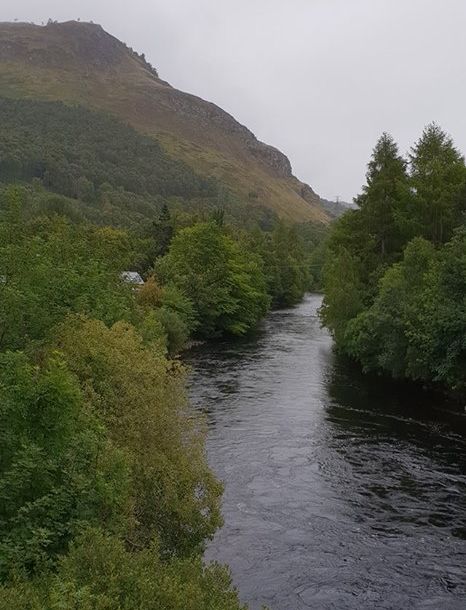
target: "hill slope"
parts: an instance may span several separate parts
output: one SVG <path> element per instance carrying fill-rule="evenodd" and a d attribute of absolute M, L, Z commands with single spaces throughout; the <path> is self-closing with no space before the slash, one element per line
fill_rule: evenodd
<path fill-rule="evenodd" d="M 260 204 L 271 208 L 281 216 L 290 220 L 328 222 L 328 216 L 320 204 L 320 199 L 311 188 L 293 176 L 290 163 L 286 156 L 278 150 L 259 141 L 249 130 L 220 108 L 195 96 L 177 90 L 158 77 L 156 70 L 137 54 L 97 25 L 86 23 L 68 22 L 39 26 L 31 24 L 0 23 L 0 96 L 62 101 L 81 104 L 93 109 L 107 111 L 126 121 L 142 133 L 155 137 L 172 156 L 185 162 L 201 175 L 217 177 L 239 195 L 253 204 Z"/>

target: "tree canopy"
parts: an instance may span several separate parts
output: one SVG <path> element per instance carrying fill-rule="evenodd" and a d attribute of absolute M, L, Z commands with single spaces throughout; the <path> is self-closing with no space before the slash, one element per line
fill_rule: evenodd
<path fill-rule="evenodd" d="M 364 369 L 388 373 L 392 376 L 439 383 L 459 394 L 466 392 L 466 330 L 464 316 L 466 309 L 465 263 L 466 173 L 464 159 L 454 146 L 452 139 L 434 123 L 426 127 L 420 139 L 411 150 L 408 162 L 401 157 L 392 138 L 385 133 L 378 142 L 368 166 L 367 183 L 356 200 L 359 209 L 349 212 L 335 223 L 328 240 L 328 257 L 324 273 L 325 296 L 321 314 L 324 322 L 334 334 L 338 348 L 362 363 Z"/>
<path fill-rule="evenodd" d="M 228 207 L 219 207 L 213 184 L 199 180 L 187 167 L 173 163 L 156 142 L 144 138 L 110 118 L 59 104 L 0 101 L 0 114 L 8 121 L 0 137 L 0 468 L 0 609 L 46 608 L 111 609 L 238 610 L 242 608 L 226 567 L 201 562 L 203 548 L 222 522 L 220 509 L 222 486 L 206 463 L 204 421 L 188 407 L 184 368 L 178 356 L 193 336 L 211 339 L 223 335 L 243 335 L 253 330 L 272 305 L 294 305 L 317 279 L 322 259 L 312 262 L 312 252 L 323 239 L 323 232 L 313 226 L 289 227 L 268 215 L 265 224 L 259 210 L 242 223 L 245 206 L 234 216 Z M 124 281 L 125 270 L 136 270 L 144 276 L 144 285 L 138 288 Z M 187 212 L 178 202 L 191 196 L 210 205 Z"/>

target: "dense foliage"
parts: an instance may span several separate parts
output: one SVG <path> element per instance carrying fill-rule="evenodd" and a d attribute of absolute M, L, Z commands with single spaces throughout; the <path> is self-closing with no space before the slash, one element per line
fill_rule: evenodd
<path fill-rule="evenodd" d="M 2 126 L 0 142 L 0 175 L 4 181 L 11 182 L 36 178 L 53 191 L 91 203 L 99 197 L 99 189 L 105 184 L 141 195 L 162 196 L 175 195 L 192 197 L 215 192 L 215 184 L 198 176 L 185 164 L 168 156 L 154 139 L 141 135 L 132 128 L 105 114 L 91 111 L 79 106 L 68 106 L 60 102 L 44 102 L 25 100 L 0 99 L 0 119 Z"/>
<path fill-rule="evenodd" d="M 157 272 L 166 284 L 170 282 L 181 290 L 192 302 L 196 313 L 196 328 L 201 335 L 209 337 L 224 333 L 242 335 L 254 327 L 267 310 L 269 301 L 266 289 L 265 277 L 262 272 L 260 259 L 251 252 L 246 252 L 231 238 L 223 233 L 218 225 L 212 222 L 192 226 L 179 232 L 174 239 L 167 255 L 161 259 L 157 267 Z"/>
<path fill-rule="evenodd" d="M 200 557 L 162 559 L 155 540 L 149 548 L 136 552 L 129 553 L 120 539 L 95 529 L 87 529 L 73 543 L 68 554 L 60 560 L 54 573 L 27 581 L 16 580 L 15 584 L 0 589 L 0 610 L 41 610 L 53 608 L 84 610 L 246 610 L 245 606 L 240 605 L 226 570 L 217 564 L 203 565 Z"/>
<path fill-rule="evenodd" d="M 34 185 L 34 212 L 56 212 L 75 221 L 88 220 L 95 224 L 140 230 L 153 220 L 167 202 L 182 223 L 191 221 L 194 215 L 198 221 L 206 220 L 219 206 L 225 212 L 229 222 L 242 226 L 259 226 L 269 230 L 278 219 L 272 211 L 256 204 L 252 200 L 242 201 L 216 180 L 199 176 L 186 164 L 169 156 L 155 139 L 142 135 L 116 118 L 78 106 L 57 102 L 0 98 L 0 183 L 30 183 Z"/>
<path fill-rule="evenodd" d="M 219 600 L 218 608 L 240 608 L 224 568 L 203 566 L 197 555 L 221 522 L 219 506 L 221 486 L 207 466 L 204 454 L 202 423 L 187 409 L 182 365 L 167 359 L 168 335 L 159 312 L 183 319 L 193 318 L 190 302 L 173 287 L 163 287 L 160 307 L 150 305 L 119 278 L 122 266 L 136 255 L 131 238 L 121 230 L 75 225 L 60 217 L 26 219 L 23 208 L 27 203 L 27 195 L 17 187 L 8 191 L 6 212 L 0 217 L 0 347 L 0 579 L 3 583 L 0 606 L 7 608 L 22 607 L 131 608 L 209 608 L 208 599 Z M 110 584 L 110 576 L 118 566 L 118 583 Z"/>
<path fill-rule="evenodd" d="M 368 167 L 367 183 L 357 201 L 358 209 L 349 212 L 336 222 L 329 236 L 327 261 L 324 272 L 325 297 L 321 313 L 324 323 L 332 330 L 339 348 L 361 362 L 365 370 L 385 371 L 393 376 L 440 383 L 463 394 L 466 390 L 466 172 L 464 160 L 449 138 L 436 124 L 427 127 L 411 152 L 407 161 L 400 156 L 395 141 L 385 133 L 377 143 Z"/>
<path fill-rule="evenodd" d="M 0 250 L 0 540 L 0 609 L 74 608 L 79 609 L 238 610 L 241 606 L 225 567 L 202 564 L 202 548 L 221 523 L 220 502 L 222 487 L 205 462 L 203 421 L 193 414 L 186 401 L 184 368 L 177 356 L 193 337 L 212 338 L 221 335 L 243 335 L 253 329 L 271 306 L 294 305 L 319 278 L 322 256 L 313 256 L 323 239 L 322 231 L 312 226 L 289 227 L 247 202 L 238 202 L 212 181 L 199 178 L 186 166 L 170 159 L 155 141 L 142 136 L 110 117 L 58 103 L 0 100 Z M 137 270 L 144 276 L 144 285 L 137 288 L 123 280 L 122 271 Z"/>

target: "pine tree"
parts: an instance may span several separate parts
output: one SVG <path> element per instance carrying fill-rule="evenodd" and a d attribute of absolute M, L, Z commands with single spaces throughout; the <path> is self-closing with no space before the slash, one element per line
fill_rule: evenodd
<path fill-rule="evenodd" d="M 173 223 L 169 209 L 165 202 L 162 207 L 161 211 L 157 220 L 153 222 L 153 238 L 155 241 L 155 258 L 164 255 L 168 251 L 174 232 L 174 228 Z"/>
<path fill-rule="evenodd" d="M 377 249 L 381 257 L 384 258 L 399 248 L 400 237 L 397 222 L 397 218 L 408 192 L 408 178 L 406 170 L 406 162 L 399 154 L 397 145 L 390 134 L 384 133 L 379 139 L 373 151 L 366 176 L 367 183 L 363 188 L 363 193 L 355 200 L 362 212 L 369 234 L 373 237 Z"/>
<path fill-rule="evenodd" d="M 466 175 L 464 159 L 455 147 L 452 139 L 436 123 L 432 123 L 425 128 L 421 137 L 412 149 L 410 156 L 411 180 L 415 198 L 418 223 L 422 230 L 423 236 L 437 244 L 443 243 L 451 237 L 454 226 L 459 224 L 462 203 L 458 200 L 463 193 L 466 180 Z"/>

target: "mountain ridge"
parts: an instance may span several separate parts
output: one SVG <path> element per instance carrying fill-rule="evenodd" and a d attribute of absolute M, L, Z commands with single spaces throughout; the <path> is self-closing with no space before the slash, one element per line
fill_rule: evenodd
<path fill-rule="evenodd" d="M 270 207 L 283 218 L 295 221 L 329 222 L 328 214 L 320 204 L 320 199 L 310 186 L 298 180 L 292 173 L 291 163 L 283 152 L 258 140 L 252 131 L 218 106 L 197 96 L 178 90 L 162 79 L 148 61 L 95 23 L 69 21 L 62 23 L 51 22 L 45 26 L 23 23 L 0 23 L 0 96 L 27 97 L 76 103 L 115 114 L 144 134 L 157 138 L 169 154 L 184 161 L 201 174 L 212 175 L 221 180 L 235 192 L 251 202 Z"/>

